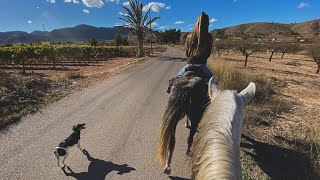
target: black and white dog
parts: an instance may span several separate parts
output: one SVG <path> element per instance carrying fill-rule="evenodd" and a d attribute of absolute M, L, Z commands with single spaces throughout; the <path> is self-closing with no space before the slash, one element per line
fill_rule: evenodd
<path fill-rule="evenodd" d="M 80 131 L 83 129 L 85 129 L 85 124 L 78 124 L 78 125 L 72 127 L 73 132 L 71 135 L 57 146 L 55 151 L 54 152 L 54 153 L 57 158 L 59 168 L 60 167 L 64 167 L 65 165 L 65 159 L 67 158 L 68 154 L 68 149 L 72 147 L 77 144 L 77 146 L 82 152 L 82 149 L 80 145 Z M 62 166 L 60 166 L 60 157 L 62 157 L 63 155 L 64 159 L 62 161 Z"/>

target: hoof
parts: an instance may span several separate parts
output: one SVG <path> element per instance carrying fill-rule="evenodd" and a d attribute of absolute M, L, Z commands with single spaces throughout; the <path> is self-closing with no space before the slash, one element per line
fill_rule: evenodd
<path fill-rule="evenodd" d="M 66 166 L 64 165 L 59 167 L 62 169 L 65 169 Z"/>
<path fill-rule="evenodd" d="M 190 150 L 187 150 L 186 155 L 190 157 L 192 157 L 192 154 Z"/>
<path fill-rule="evenodd" d="M 185 126 L 186 128 L 190 129 L 192 127 L 190 125 L 186 123 Z"/>
<path fill-rule="evenodd" d="M 171 173 L 171 168 L 170 167 L 166 167 L 164 170 L 164 172 L 166 175 L 170 175 Z"/>

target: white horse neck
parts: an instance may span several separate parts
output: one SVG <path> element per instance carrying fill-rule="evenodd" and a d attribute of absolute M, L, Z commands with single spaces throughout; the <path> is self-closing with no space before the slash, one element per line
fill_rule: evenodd
<path fill-rule="evenodd" d="M 243 109 L 244 107 L 243 102 L 236 92 L 227 90 L 215 94 L 202 119 L 199 125 L 198 132 L 199 132 L 198 137 L 201 138 L 199 145 L 195 151 L 201 151 L 196 163 L 202 166 L 197 168 L 199 171 L 197 179 L 241 179 L 240 149 L 240 142 L 243 113 Z"/>

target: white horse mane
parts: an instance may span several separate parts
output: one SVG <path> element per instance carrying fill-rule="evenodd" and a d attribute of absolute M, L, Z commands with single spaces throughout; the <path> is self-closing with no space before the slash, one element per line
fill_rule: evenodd
<path fill-rule="evenodd" d="M 194 151 L 192 163 L 193 175 L 192 179 L 198 179 L 202 180 L 211 179 L 241 179 L 242 175 L 241 171 L 240 154 L 240 146 L 241 130 L 243 118 L 244 105 L 252 98 L 255 92 L 255 86 L 252 82 L 248 87 L 239 94 L 235 91 L 226 90 L 222 92 L 220 89 L 212 80 L 209 84 L 211 98 L 211 103 L 207 108 L 201 120 L 198 128 L 198 132 L 194 146 Z"/>

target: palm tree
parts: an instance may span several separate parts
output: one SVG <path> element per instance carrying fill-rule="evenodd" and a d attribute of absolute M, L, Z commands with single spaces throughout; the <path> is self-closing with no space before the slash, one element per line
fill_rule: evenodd
<path fill-rule="evenodd" d="M 120 19 L 125 21 L 127 24 L 125 27 L 131 30 L 137 35 L 138 39 L 138 56 L 141 57 L 143 56 L 143 48 L 144 34 L 145 32 L 152 23 L 156 20 L 160 18 L 161 17 L 155 17 L 148 21 L 149 13 L 151 9 L 152 5 L 144 15 L 143 12 L 143 4 L 139 1 L 141 0 L 129 0 L 130 8 L 123 5 L 122 7 L 127 11 L 127 14 L 121 14 L 121 15 Z"/>

